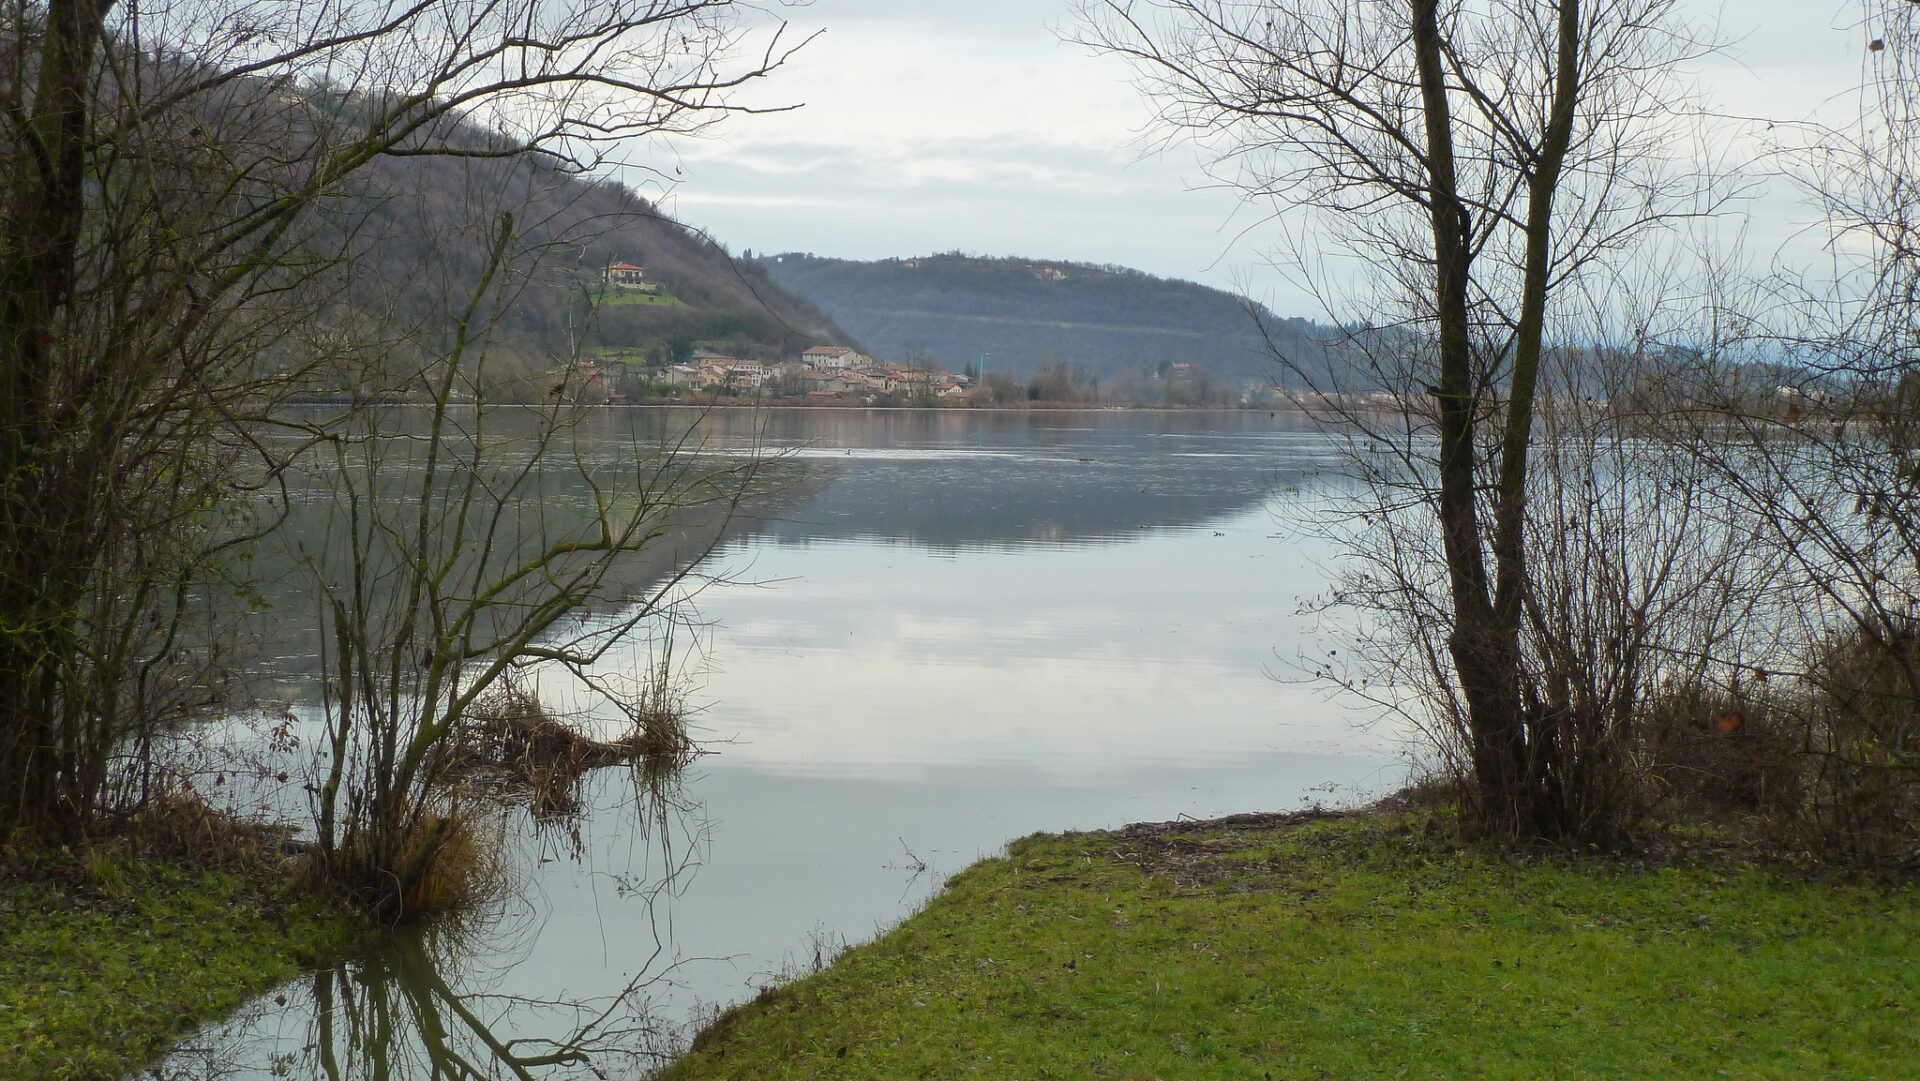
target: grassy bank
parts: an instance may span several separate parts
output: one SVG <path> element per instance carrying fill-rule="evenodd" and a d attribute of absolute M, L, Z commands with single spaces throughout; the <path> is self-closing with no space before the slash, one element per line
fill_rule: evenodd
<path fill-rule="evenodd" d="M 277 885 L 257 867 L 247 873 L 194 869 L 179 864 L 98 856 L 83 860 L 84 869 L 56 876 L 16 874 L 0 879 L 0 1077 L 20 1081 L 118 1078 L 141 1066 L 198 1023 L 228 1014 L 249 996 L 297 973 L 303 964 L 337 954 L 351 942 L 355 929 L 346 917 L 289 895 L 282 875 Z"/>
<path fill-rule="evenodd" d="M 1920 896 L 1915 890 L 1816 882 L 1754 868 L 1706 846 L 1670 851 L 1660 867 L 1623 861 L 1512 858 L 1435 839 L 1408 813 L 1325 818 L 1255 819 L 1028 838 L 958 876 L 925 910 L 876 943 L 850 951 L 827 970 L 732 1011 L 706 1032 L 667 1078 L 1391 1078 L 1906 1078 L 1920 1065 Z"/>

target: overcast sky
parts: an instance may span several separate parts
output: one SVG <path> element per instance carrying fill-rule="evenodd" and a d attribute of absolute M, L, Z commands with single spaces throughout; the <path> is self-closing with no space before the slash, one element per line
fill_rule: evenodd
<path fill-rule="evenodd" d="M 738 250 L 798 251 L 860 260 L 948 251 L 1117 264 L 1251 293 L 1285 312 L 1311 313 L 1261 258 L 1274 241 L 1266 210 L 1209 183 L 1195 150 L 1182 144 L 1155 152 L 1149 105 L 1130 85 L 1126 65 L 1063 42 L 1058 30 L 1072 24 L 1073 0 L 816 0 L 802 5 L 768 4 L 783 13 L 793 37 L 820 32 L 787 66 L 751 91 L 750 104 L 799 104 L 794 112 L 731 118 L 712 136 L 647 150 L 648 162 L 677 177 L 663 199 L 668 211 Z M 1756 0 L 1694 9 L 1737 43 L 1699 73 L 1721 109 L 1792 120 L 1839 99 L 1860 76 L 1868 37 L 1859 0 Z M 1793 207 L 1774 201 L 1757 214 L 1755 235 L 1770 245 L 1800 225 Z M 660 186 L 631 171 L 625 178 L 661 197 Z"/>

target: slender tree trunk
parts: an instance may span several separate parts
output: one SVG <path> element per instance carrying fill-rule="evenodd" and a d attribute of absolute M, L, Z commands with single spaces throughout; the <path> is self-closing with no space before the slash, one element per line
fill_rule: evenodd
<path fill-rule="evenodd" d="M 1484 396 L 1475 392 L 1468 294 L 1472 257 L 1470 212 L 1458 193 L 1444 51 L 1436 0 L 1413 0 L 1412 40 L 1419 71 L 1427 150 L 1428 198 L 1436 272 L 1436 315 L 1439 327 L 1440 485 L 1438 508 L 1455 622 L 1448 648 L 1465 699 L 1478 828 L 1494 836 L 1558 835 L 1574 827 L 1557 783 L 1560 714 L 1525 699 L 1520 633 L 1528 580 L 1525 531 L 1529 456 L 1551 266 L 1553 202 L 1574 128 L 1579 38 L 1580 0 L 1559 0 L 1553 97 L 1546 128 L 1529 172 L 1521 307 L 1514 344 L 1514 366 L 1504 410 L 1490 537 L 1493 578 L 1489 581 L 1477 499 L 1479 457 L 1474 409 Z"/>
<path fill-rule="evenodd" d="M 1524 733 L 1519 708 L 1517 621 L 1503 618 L 1491 597 L 1476 500 L 1478 459 L 1468 290 L 1471 278 L 1471 216 L 1459 194 L 1437 0 L 1413 0 L 1412 40 L 1420 77 L 1429 185 L 1427 197 L 1435 261 L 1438 334 L 1439 484 L 1438 508 L 1455 625 L 1448 646 L 1466 703 L 1479 824 L 1489 832 L 1511 834 L 1523 792 Z"/>
<path fill-rule="evenodd" d="M 1554 201 L 1574 128 L 1580 37 L 1580 0 L 1558 0 L 1553 98 L 1536 159 L 1526 177 L 1528 193 L 1521 308 L 1515 333 L 1514 362 L 1501 447 L 1492 542 L 1496 571 L 1494 610 L 1497 623 L 1516 645 L 1529 582 L 1526 535 L 1528 466 L 1551 266 Z M 1514 808 L 1513 830 L 1558 837 L 1580 828 L 1574 808 L 1567 806 L 1569 794 L 1562 783 L 1561 756 L 1570 750 L 1566 710 L 1542 703 L 1520 705 L 1519 725 L 1501 744 L 1509 774 L 1518 778 L 1525 799 Z"/>
<path fill-rule="evenodd" d="M 10 795 L 0 802 L 0 837 L 15 827 L 41 828 L 60 824 L 63 803 L 86 795 L 64 790 L 77 785 L 85 739 L 66 700 L 79 654 L 76 623 L 90 565 L 80 539 L 92 490 L 64 481 L 63 433 L 54 427 L 59 391 L 57 331 L 74 292 L 76 259 L 85 213 L 86 155 L 90 121 L 89 84 L 111 0 L 51 0 L 38 46 L 20 41 L 22 70 L 38 67 L 31 98 L 7 127 L 11 139 L 12 199 L 0 228 L 0 618 L 0 784 Z"/>

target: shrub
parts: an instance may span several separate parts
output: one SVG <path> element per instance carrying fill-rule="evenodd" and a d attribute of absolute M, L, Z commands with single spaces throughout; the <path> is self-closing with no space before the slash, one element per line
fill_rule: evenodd
<path fill-rule="evenodd" d="M 1803 853 L 1824 862 L 1881 873 L 1905 874 L 1920 869 L 1920 667 L 1920 625 L 1858 627 L 1808 648 L 1798 679 L 1760 677 L 1732 690 L 1695 683 L 1671 688 L 1649 700 L 1638 717 L 1636 740 L 1647 781 L 1670 818 L 1738 816 L 1757 832 L 1754 839 L 1779 852 Z"/>

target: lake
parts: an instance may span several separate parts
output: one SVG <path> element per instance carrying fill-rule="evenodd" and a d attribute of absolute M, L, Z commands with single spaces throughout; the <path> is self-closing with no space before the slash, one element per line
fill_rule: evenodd
<path fill-rule="evenodd" d="M 680 676 L 705 753 L 679 779 L 651 789 L 622 768 L 594 773 L 577 839 L 521 825 L 508 838 L 517 880 L 497 912 L 395 941 L 375 955 L 289 983 L 190 1040 L 160 1067 L 171 1077 L 427 1078 L 462 1061 L 478 1076 L 639 1076 L 701 1018 L 900 920 L 958 870 L 1026 833 L 1361 800 L 1396 787 L 1405 773 L 1396 732 L 1369 727 L 1302 675 L 1299 659 L 1325 644 L 1301 604 L 1325 590 L 1329 553 L 1312 526 L 1318 506 L 1342 481 L 1335 449 L 1297 416 L 1262 413 L 739 410 L 711 414 L 648 410 L 648 426 L 697 423 L 709 454 L 778 449 L 780 490 L 733 522 L 676 641 Z M 644 411 L 602 410 L 588 420 L 589 439 L 620 440 Z M 649 664 L 644 642 L 611 652 L 601 667 L 615 674 Z M 564 708 L 578 697 L 552 679 L 539 690 Z"/>

